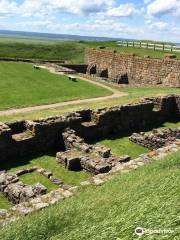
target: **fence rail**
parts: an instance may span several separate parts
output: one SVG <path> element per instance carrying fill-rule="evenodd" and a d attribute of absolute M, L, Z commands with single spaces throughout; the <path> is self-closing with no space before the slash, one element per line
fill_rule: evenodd
<path fill-rule="evenodd" d="M 118 46 L 125 47 L 143 48 L 146 49 L 153 49 L 155 51 L 157 50 L 165 52 L 180 53 L 180 47 L 174 46 L 175 45 L 165 44 L 153 43 L 143 42 L 127 41 L 118 41 Z"/>

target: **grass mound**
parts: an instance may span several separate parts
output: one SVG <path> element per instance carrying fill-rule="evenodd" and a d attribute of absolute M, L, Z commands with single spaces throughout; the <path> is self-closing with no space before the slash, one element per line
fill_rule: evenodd
<path fill-rule="evenodd" d="M 24 240 L 25 235 L 27 240 L 79 240 L 90 239 L 94 240 L 111 239 L 109 240 L 119 239 L 123 240 L 136 239 L 137 237 L 134 232 L 137 227 L 141 227 L 149 229 L 172 229 L 172 234 L 156 234 L 142 237 L 141 239 L 169 239 L 173 240 L 178 239 L 179 209 L 179 193 L 180 195 L 179 184 L 180 179 L 179 170 L 180 159 L 179 157 L 180 151 L 161 161 L 155 162 L 130 173 L 116 176 L 101 187 L 91 187 L 78 193 L 76 196 L 29 216 L 18 222 L 6 227 L 0 231 L 0 238 L 6 240 Z"/>

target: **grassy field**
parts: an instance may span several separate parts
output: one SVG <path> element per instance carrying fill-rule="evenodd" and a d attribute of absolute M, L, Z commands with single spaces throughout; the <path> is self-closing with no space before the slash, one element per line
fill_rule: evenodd
<path fill-rule="evenodd" d="M 123 87 L 115 85 L 104 83 L 108 86 L 110 86 L 121 92 L 124 92 L 128 94 L 128 96 L 111 99 L 103 100 L 104 101 L 98 100 L 96 102 L 90 103 L 84 103 L 72 105 L 65 106 L 63 107 L 38 111 L 34 111 L 26 113 L 19 113 L 7 116 L 0 116 L 0 121 L 5 122 L 26 119 L 38 119 L 44 117 L 53 116 L 65 113 L 66 112 L 76 111 L 77 110 L 91 108 L 95 109 L 98 108 L 108 107 L 130 103 L 137 102 L 141 98 L 158 96 L 170 94 L 180 94 L 180 90 L 179 88 L 157 87 Z"/>
<path fill-rule="evenodd" d="M 165 240 L 177 240 L 179 235 L 179 196 L 180 192 L 179 185 L 180 178 L 179 171 L 179 152 L 170 156 L 163 160 L 145 166 L 129 173 L 121 175 L 117 175 L 101 187 L 91 187 L 84 189 L 73 197 L 41 211 L 33 214 L 0 230 L 0 239 L 7 240 L 24 240 L 25 235 L 27 240 L 82 240 L 86 239 L 99 240 L 122 240 L 137 239 L 134 230 L 138 227 L 154 230 L 159 229 L 169 229 L 173 232 L 169 234 L 155 234 L 143 237 L 140 239 Z"/>
<path fill-rule="evenodd" d="M 107 42 L 99 41 L 101 42 L 95 41 L 54 41 L 39 39 L 20 39 L 12 38 L 14 39 L 6 38 L 0 38 L 0 57 L 13 57 L 26 58 L 49 59 L 53 59 L 64 60 L 73 63 L 84 63 L 84 52 L 85 48 L 93 47 L 94 48 L 101 46 L 105 46 L 107 49 L 111 49 L 116 50 L 119 52 L 128 53 L 132 53 L 136 54 L 140 56 L 148 55 L 154 58 L 163 58 L 165 53 L 159 51 L 155 51 L 151 49 L 129 48 L 117 46 L 116 41 L 105 41 Z M 177 58 L 180 58 L 180 53 L 177 53 Z"/>
<path fill-rule="evenodd" d="M 0 109 L 14 108 L 27 106 L 47 104 L 51 103 L 60 102 L 77 99 L 91 98 L 99 96 L 111 95 L 110 91 L 78 79 L 77 82 L 68 81 L 68 77 L 53 74 L 44 69 L 36 70 L 33 67 L 33 65 L 24 63 L 0 62 L 0 87 L 1 91 L 0 98 Z"/>

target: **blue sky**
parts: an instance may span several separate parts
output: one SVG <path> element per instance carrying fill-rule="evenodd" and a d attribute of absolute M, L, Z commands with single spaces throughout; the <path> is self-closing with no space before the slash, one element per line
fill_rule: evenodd
<path fill-rule="evenodd" d="M 120 37 L 142 39 L 149 39 L 171 41 L 180 42 L 180 0 L 77 0 L 0 0 L 0 29 L 16 30 L 40 32 L 71 34 L 86 35 L 93 36 Z"/>

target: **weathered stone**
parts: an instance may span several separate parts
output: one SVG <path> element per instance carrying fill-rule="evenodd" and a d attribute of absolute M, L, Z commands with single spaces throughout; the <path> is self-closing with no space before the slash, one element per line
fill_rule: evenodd
<path fill-rule="evenodd" d="M 67 190 L 63 192 L 62 191 L 62 195 L 66 198 L 72 197 L 73 195 L 73 193 Z"/>
<path fill-rule="evenodd" d="M 63 182 L 57 178 L 53 176 L 50 176 L 49 180 L 55 184 L 58 185 L 62 184 Z"/>
<path fill-rule="evenodd" d="M 33 206 L 35 210 L 39 210 L 47 207 L 50 205 L 47 203 L 41 203 L 43 202 L 35 204 Z"/>
<path fill-rule="evenodd" d="M 23 175 L 28 173 L 28 170 L 27 169 L 24 169 L 16 171 L 16 175 L 19 176 Z"/>
<path fill-rule="evenodd" d="M 33 190 L 33 192 L 37 195 L 41 195 L 46 193 L 47 192 L 47 188 L 43 185 L 40 183 L 38 183 L 32 186 Z"/>
<path fill-rule="evenodd" d="M 14 208 L 14 212 L 15 211 L 19 213 L 17 214 L 26 215 L 30 213 L 33 212 L 34 209 L 31 207 L 18 206 Z"/>
<path fill-rule="evenodd" d="M 97 186 L 99 186 L 103 184 L 105 182 L 103 180 L 98 178 L 94 178 L 93 181 L 94 179 L 94 184 Z"/>
<path fill-rule="evenodd" d="M 3 216 L 3 218 L 7 216 L 8 212 L 6 209 L 0 209 L 0 218 L 2 218 Z"/>
<path fill-rule="evenodd" d="M 41 174 L 44 176 L 48 178 L 48 179 L 53 175 L 52 172 L 45 171 Z"/>
<path fill-rule="evenodd" d="M 86 186 L 91 185 L 91 182 L 89 181 L 84 181 L 79 184 L 82 186 Z"/>

